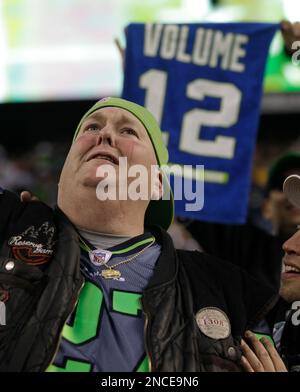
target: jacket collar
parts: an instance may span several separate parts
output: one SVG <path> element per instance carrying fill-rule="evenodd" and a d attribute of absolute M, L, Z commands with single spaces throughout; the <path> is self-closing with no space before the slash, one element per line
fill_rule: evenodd
<path fill-rule="evenodd" d="M 145 291 L 149 291 L 156 288 L 161 285 L 170 283 L 170 282 L 174 281 L 177 275 L 178 267 L 178 258 L 174 246 L 173 241 L 169 234 L 165 230 L 158 226 L 150 226 L 147 228 L 155 237 L 157 242 L 161 247 L 161 253 L 157 261 L 154 272 L 153 276 L 151 278 Z"/>

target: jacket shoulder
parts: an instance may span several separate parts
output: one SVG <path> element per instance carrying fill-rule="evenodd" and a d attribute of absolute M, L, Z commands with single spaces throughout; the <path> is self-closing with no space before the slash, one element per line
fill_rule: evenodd
<path fill-rule="evenodd" d="M 188 250 L 183 250 L 177 249 L 177 254 L 181 263 L 183 263 L 188 273 L 192 274 L 194 272 L 209 271 L 216 274 L 216 276 L 221 273 L 223 277 L 224 272 L 226 276 L 238 273 L 243 270 L 239 267 L 233 264 L 215 256 L 213 256 L 205 252 L 200 252 L 196 250 L 192 251 Z"/>
<path fill-rule="evenodd" d="M 198 251 L 191 251 L 177 250 L 179 261 L 179 268 L 183 268 L 193 289 L 195 296 L 199 295 L 200 286 L 204 286 L 207 292 L 211 292 L 213 298 L 218 297 L 233 317 L 237 319 L 243 314 L 245 318 L 245 325 L 250 328 L 258 323 L 274 305 L 278 298 L 278 288 L 273 285 L 271 280 L 269 283 L 267 277 L 261 279 L 252 275 L 245 270 L 231 263 Z M 200 295 L 205 295 L 203 288 Z"/>

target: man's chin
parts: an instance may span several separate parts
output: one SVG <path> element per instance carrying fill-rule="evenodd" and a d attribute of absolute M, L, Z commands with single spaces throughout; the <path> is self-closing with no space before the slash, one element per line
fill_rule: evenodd
<path fill-rule="evenodd" d="M 296 282 L 281 282 L 281 286 L 279 291 L 279 295 L 287 302 L 290 303 L 300 299 L 300 286 L 297 281 L 297 284 L 294 283 Z"/>

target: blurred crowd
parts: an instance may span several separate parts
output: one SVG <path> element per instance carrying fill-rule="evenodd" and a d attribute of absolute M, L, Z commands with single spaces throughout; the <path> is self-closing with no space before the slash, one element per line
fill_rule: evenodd
<path fill-rule="evenodd" d="M 68 147 L 68 143 L 59 143 L 43 141 L 35 145 L 32 149 L 21 154 L 12 154 L 7 151 L 2 144 L 0 147 L 0 183 L 3 188 L 19 193 L 24 190 L 28 190 L 35 194 L 39 199 L 52 206 L 56 203 L 58 176 L 63 165 Z"/>

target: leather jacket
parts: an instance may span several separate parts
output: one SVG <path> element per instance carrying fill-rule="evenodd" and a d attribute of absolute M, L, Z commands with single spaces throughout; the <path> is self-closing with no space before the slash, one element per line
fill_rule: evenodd
<path fill-rule="evenodd" d="M 142 307 L 146 316 L 145 333 L 146 348 L 151 364 L 151 371 L 240 371 L 239 361 L 241 353 L 238 343 L 246 328 L 250 328 L 262 318 L 277 299 L 277 286 L 269 285 L 235 266 L 212 257 L 204 253 L 175 250 L 170 236 L 163 230 L 157 227 L 150 228 L 162 248 L 154 273 L 142 297 Z M 21 203 L 15 195 L 5 191 L 0 197 L 0 293 L 7 293 L 6 301 L 2 298 L 6 308 L 6 325 L 0 325 L 0 371 L 44 371 L 51 362 L 58 348 L 62 329 L 68 317 L 76 305 L 83 282 L 79 266 L 80 255 L 77 232 L 60 210 L 52 210 L 41 202 Z M 34 228 L 40 227 L 46 221 L 56 229 L 52 259 L 41 266 L 18 260 L 19 253 L 12 253 L 12 247 L 8 245 L 10 238 L 15 238 L 25 227 L 31 227 L 34 218 Z M 24 243 L 34 242 L 34 236 L 31 232 L 30 240 Z M 10 270 L 8 263 L 13 263 L 14 267 Z"/>
<path fill-rule="evenodd" d="M 146 315 L 146 345 L 151 364 L 151 370 L 156 371 L 240 371 L 239 361 L 241 356 L 241 352 L 239 342 L 246 329 L 253 327 L 270 309 L 274 304 L 277 298 L 277 287 L 261 283 L 259 278 L 250 275 L 236 266 L 197 251 L 175 250 L 171 239 L 165 231 L 152 228 L 157 240 L 162 246 L 162 252 L 157 264 L 154 274 L 142 298 L 143 309 Z M 209 323 L 211 318 L 221 321 L 223 312 L 227 317 L 229 331 L 224 330 L 213 327 L 205 329 L 195 320 L 200 311 Z M 213 316 L 208 312 L 213 308 Z M 224 332 L 227 336 L 221 337 Z"/>

